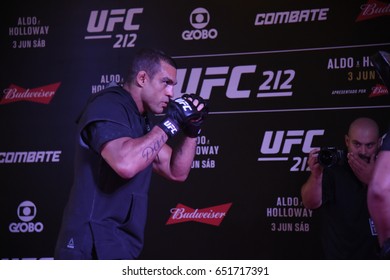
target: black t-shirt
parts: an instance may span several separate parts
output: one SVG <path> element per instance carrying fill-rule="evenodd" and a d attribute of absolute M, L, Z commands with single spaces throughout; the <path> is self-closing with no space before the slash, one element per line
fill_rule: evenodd
<path fill-rule="evenodd" d="M 323 180 L 323 200 L 321 208 L 322 221 L 321 225 L 322 229 L 322 237 L 324 253 L 327 259 L 377 259 L 377 239 L 368 210 L 367 203 L 367 187 L 359 181 L 352 171 L 347 162 L 343 162 L 342 164 L 324 169 Z"/>
<path fill-rule="evenodd" d="M 134 101 L 129 93 L 119 86 L 113 86 L 106 89 L 90 98 L 78 121 L 79 135 L 76 151 L 74 181 L 65 213 L 59 240 L 57 244 L 57 257 L 62 258 L 88 258 L 93 247 L 99 259 L 133 259 L 138 257 L 143 246 L 144 235 L 147 213 L 148 193 L 152 169 L 152 164 L 129 180 L 121 178 L 104 160 L 100 154 L 101 146 L 108 141 L 122 137 L 140 138 L 147 132 L 145 118 L 141 116 Z"/>

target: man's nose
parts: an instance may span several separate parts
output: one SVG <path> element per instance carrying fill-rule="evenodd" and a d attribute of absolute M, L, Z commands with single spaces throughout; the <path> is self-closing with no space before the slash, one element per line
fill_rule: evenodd
<path fill-rule="evenodd" d="M 174 95 L 173 86 L 168 86 L 166 90 L 166 95 L 170 97 L 171 99 Z"/>

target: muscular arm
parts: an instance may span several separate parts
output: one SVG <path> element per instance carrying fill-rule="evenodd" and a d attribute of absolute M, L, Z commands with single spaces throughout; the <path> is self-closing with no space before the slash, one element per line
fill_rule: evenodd
<path fill-rule="evenodd" d="M 165 132 L 156 125 L 149 133 L 142 137 L 138 138 L 123 137 L 110 141 L 103 146 L 101 154 L 104 159 L 114 170 L 117 174 L 123 178 L 131 178 L 152 163 L 154 171 L 168 179 L 179 181 L 184 181 L 188 176 L 195 153 L 196 142 L 196 138 L 183 137 L 183 141 L 173 150 L 166 142 L 168 138 Z"/>
<path fill-rule="evenodd" d="M 176 135 L 179 129 L 191 125 L 191 123 L 202 123 L 204 117 L 207 113 L 207 107 L 201 98 L 195 95 L 183 95 L 183 97 L 174 100 L 169 103 L 165 119 L 144 136 L 139 138 L 121 137 L 106 143 L 101 150 L 101 154 L 104 159 L 114 170 L 118 175 L 124 178 L 131 178 L 152 163 L 154 171 L 168 179 L 176 181 L 184 181 L 188 176 L 195 153 L 196 143 L 196 136 L 185 132 L 186 136 L 183 135 L 182 141 L 173 149 L 167 144 L 168 136 L 172 137 Z"/>
<path fill-rule="evenodd" d="M 382 246 L 384 240 L 390 238 L 390 151 L 381 151 L 378 156 L 377 160 L 376 160 L 374 172 L 368 188 L 368 207 L 378 233 L 379 242 Z"/>
<path fill-rule="evenodd" d="M 157 155 L 165 145 L 168 138 L 165 132 L 160 128 L 156 126 L 150 132 L 143 136 L 138 138 L 123 137 L 110 141 L 103 145 L 101 150 L 101 154 L 104 159 L 119 176 L 129 179 L 133 177 L 142 170 L 144 169 L 156 159 Z"/>
<path fill-rule="evenodd" d="M 177 147 L 176 146 L 173 150 L 170 146 L 166 145 L 161 149 L 156 159 L 153 164 L 154 171 L 163 176 L 169 179 L 176 181 L 184 181 L 187 177 L 190 171 L 192 162 L 195 155 L 196 143 L 196 138 L 183 137 Z"/>
<path fill-rule="evenodd" d="M 322 203 L 322 178 L 323 174 L 322 169 L 317 160 L 318 149 L 313 149 L 309 154 L 309 158 L 308 162 L 311 172 L 311 173 L 307 181 L 303 184 L 301 188 L 301 192 L 302 202 L 305 207 L 309 209 L 314 209 L 320 207 Z"/>

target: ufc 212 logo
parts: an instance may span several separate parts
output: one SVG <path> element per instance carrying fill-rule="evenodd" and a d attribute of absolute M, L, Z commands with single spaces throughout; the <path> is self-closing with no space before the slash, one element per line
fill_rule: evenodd
<path fill-rule="evenodd" d="M 179 96 L 183 93 L 190 92 L 198 92 L 201 97 L 208 100 L 214 88 L 226 88 L 225 93 L 226 97 L 233 99 L 249 98 L 254 95 L 258 98 L 281 97 L 293 96 L 293 83 L 296 73 L 294 69 L 274 70 L 263 70 L 258 68 L 257 65 L 238 65 L 233 67 L 227 66 L 218 66 L 214 67 L 183 69 L 178 69 L 177 74 L 177 84 L 174 89 L 175 96 Z M 249 88 L 241 83 L 241 80 L 249 78 L 257 81 L 257 88 Z"/>
<path fill-rule="evenodd" d="M 210 16 L 209 11 L 204 8 L 201 7 L 194 9 L 191 13 L 189 17 L 189 21 L 191 25 L 194 29 L 187 30 L 183 31 L 182 35 L 182 39 L 188 41 L 192 40 L 196 40 L 215 39 L 218 35 L 218 31 L 214 28 L 206 29 L 210 21 Z"/>
<path fill-rule="evenodd" d="M 289 161 L 289 157 L 293 150 L 306 154 L 316 147 L 313 147 L 313 142 L 315 137 L 324 136 L 325 130 L 321 129 L 314 130 L 289 130 L 267 131 L 264 134 L 260 149 L 261 156 L 257 160 L 262 162 L 267 161 Z M 293 172 L 302 171 L 309 171 L 307 163 L 307 156 L 304 157 L 296 156 L 292 158 L 294 164 L 289 170 Z"/>
<path fill-rule="evenodd" d="M 88 40 L 107 39 L 115 38 L 113 48 L 128 48 L 135 47 L 135 43 L 137 39 L 137 31 L 139 30 L 140 26 L 138 22 L 140 16 L 143 12 L 143 8 L 132 8 L 130 9 L 122 9 L 100 10 L 94 10 L 90 12 L 87 28 L 88 35 L 84 38 Z"/>
<path fill-rule="evenodd" d="M 23 202 L 18 205 L 16 213 L 20 221 L 16 222 L 12 222 L 9 226 L 9 231 L 13 233 L 26 233 L 39 232 L 43 231 L 44 225 L 40 222 L 33 222 L 37 214 L 37 208 L 35 204 L 33 202 L 29 201 L 23 201 Z"/>

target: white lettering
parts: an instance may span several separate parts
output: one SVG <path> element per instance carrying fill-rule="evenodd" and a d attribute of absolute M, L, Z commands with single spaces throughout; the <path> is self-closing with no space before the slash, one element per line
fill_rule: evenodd
<path fill-rule="evenodd" d="M 265 132 L 260 150 L 261 154 L 276 154 L 280 152 L 280 150 L 282 154 L 288 154 L 291 152 L 293 145 L 299 145 L 303 143 L 301 151 L 305 153 L 309 153 L 312 148 L 313 150 L 312 144 L 314 137 L 324 135 L 324 130 L 308 130 L 305 134 L 305 130 L 289 130 L 287 131 L 276 131 L 274 136 L 274 131 L 267 131 Z"/>
<path fill-rule="evenodd" d="M 62 152 L 63 151 L 32 151 L 28 152 L 25 151 L 21 152 L 0 152 L 0 164 L 17 163 L 25 163 L 52 162 L 52 163 L 56 162 L 60 162 L 60 156 Z"/>
<path fill-rule="evenodd" d="M 269 25 L 280 24 L 293 23 L 313 21 L 323 21 L 327 20 L 327 16 L 330 8 L 321 8 L 323 9 L 299 10 L 295 11 L 291 11 L 264 13 L 260 13 L 256 15 L 254 24 L 255 26 L 262 25 Z"/>

